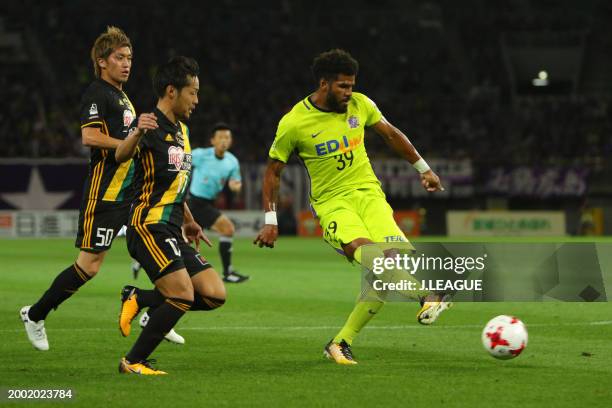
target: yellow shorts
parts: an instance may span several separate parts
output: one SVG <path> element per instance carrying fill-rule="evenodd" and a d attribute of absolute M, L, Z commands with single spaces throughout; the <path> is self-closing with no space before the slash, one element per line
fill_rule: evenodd
<path fill-rule="evenodd" d="M 339 252 L 343 253 L 342 246 L 358 238 L 366 238 L 376 243 L 409 242 L 393 218 L 393 210 L 387 202 L 384 194 L 381 189 L 368 188 L 350 191 L 343 195 L 339 195 L 322 203 L 311 204 L 319 220 L 324 234 L 324 239 Z"/>

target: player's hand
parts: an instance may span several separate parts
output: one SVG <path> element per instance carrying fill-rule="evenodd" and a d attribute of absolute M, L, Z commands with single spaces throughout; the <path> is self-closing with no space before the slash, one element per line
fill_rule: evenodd
<path fill-rule="evenodd" d="M 421 182 L 424 188 L 429 192 L 441 191 L 445 191 L 444 187 L 441 184 L 440 179 L 431 169 L 426 172 L 421 174 Z"/>
<path fill-rule="evenodd" d="M 228 185 L 231 191 L 235 193 L 239 193 L 241 189 L 242 183 L 241 181 L 235 180 L 231 180 L 231 178 L 228 182 Z"/>
<path fill-rule="evenodd" d="M 212 247 L 212 244 L 208 237 L 205 235 L 202 229 L 199 224 L 194 221 L 183 224 L 182 226 L 183 232 L 189 243 L 195 243 L 195 248 L 199 251 L 200 240 L 202 240 L 210 247 Z"/>
<path fill-rule="evenodd" d="M 278 237 L 278 226 L 270 224 L 265 224 L 261 229 L 257 237 L 253 242 L 253 244 L 257 245 L 261 248 L 265 246 L 265 247 L 274 248 L 274 243 Z"/>
<path fill-rule="evenodd" d="M 139 116 L 137 126 L 138 130 L 144 135 L 149 130 L 153 130 L 158 128 L 157 119 L 156 115 L 153 113 L 144 113 Z"/>

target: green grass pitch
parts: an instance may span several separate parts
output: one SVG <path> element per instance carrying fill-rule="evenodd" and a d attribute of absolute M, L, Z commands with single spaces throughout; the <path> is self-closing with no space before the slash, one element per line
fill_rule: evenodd
<path fill-rule="evenodd" d="M 71 240 L 0 240 L 0 388 L 74 388 L 76 398 L 67 406 L 101 406 L 108 407 L 302 406 L 501 407 L 609 407 L 612 400 L 612 306 L 608 303 L 459 303 L 430 328 L 416 324 L 416 303 L 388 304 L 355 341 L 353 350 L 360 365 L 351 367 L 338 366 L 322 358 L 322 347 L 336 333 L 353 306 L 359 283 L 359 272 L 318 239 L 281 238 L 274 250 L 256 248 L 247 240 L 237 240 L 233 253 L 237 269 L 253 276 L 249 283 L 228 287 L 228 303 L 216 312 L 189 312 L 175 329 L 187 339 L 184 347 L 163 342 L 153 356 L 158 360 L 157 366 L 171 375 L 153 378 L 117 374 L 118 359 L 129 349 L 141 329 L 135 327 L 131 337 L 121 338 L 116 324 L 121 286 L 134 282 L 129 271 L 129 259 L 123 238 L 116 241 L 98 277 L 48 317 L 46 325 L 51 351 L 38 353 L 30 346 L 17 315 L 20 307 L 35 301 L 57 273 L 72 262 L 76 254 Z M 479 335 L 486 321 L 499 314 L 517 315 L 529 326 L 529 346 L 516 360 L 500 361 L 491 358 L 482 348 Z M 216 248 L 202 251 L 216 265 L 220 265 Z M 143 274 L 136 283 L 147 288 L 150 284 Z M 68 404 L 48 402 L 44 406 L 63 406 Z M 17 406 L 31 405 L 20 401 Z"/>

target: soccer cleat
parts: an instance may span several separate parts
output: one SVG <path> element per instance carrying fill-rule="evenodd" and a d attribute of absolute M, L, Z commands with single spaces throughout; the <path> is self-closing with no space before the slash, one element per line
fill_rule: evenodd
<path fill-rule="evenodd" d="M 131 268 L 134 280 L 135 278 L 135 281 L 138 277 L 139 272 L 141 268 L 141 264 L 138 261 L 134 260 L 133 261 L 131 265 Z"/>
<path fill-rule="evenodd" d="M 224 275 L 223 280 L 224 282 L 231 283 L 241 283 L 246 281 L 250 279 L 250 276 L 241 274 L 236 271 L 232 271 L 229 273 Z"/>
<path fill-rule="evenodd" d="M 27 335 L 29 340 L 35 349 L 43 351 L 49 350 L 49 346 L 47 337 L 44 325 L 44 319 L 37 322 L 30 320 L 29 315 L 29 311 L 32 306 L 23 306 L 20 311 L 20 318 L 24 324 Z"/>
<path fill-rule="evenodd" d="M 131 323 L 138 314 L 140 310 L 137 300 L 138 293 L 138 289 L 133 286 L 125 285 L 121 291 L 121 305 L 119 319 L 119 327 L 121 334 L 125 337 L 129 336 L 131 329 Z"/>
<path fill-rule="evenodd" d="M 338 364 L 345 365 L 353 365 L 357 364 L 353 357 L 351 349 L 349 344 L 343 339 L 340 343 L 336 343 L 332 340 L 324 347 L 324 354 L 328 359 L 333 360 Z"/>
<path fill-rule="evenodd" d="M 164 339 L 168 341 L 177 344 L 185 344 L 185 339 L 180 335 L 173 329 L 172 329 L 165 335 Z M 144 312 L 140 319 L 139 323 L 142 328 L 143 328 L 147 325 L 150 318 L 147 312 Z"/>
<path fill-rule="evenodd" d="M 151 366 L 151 364 L 155 360 L 143 360 L 139 362 L 133 363 L 129 362 L 125 357 L 120 360 L 119 369 L 119 373 L 127 374 L 150 375 L 166 375 L 167 373 L 161 370 L 156 369 Z"/>
<path fill-rule="evenodd" d="M 447 294 L 445 295 L 431 295 L 436 297 L 436 299 L 427 301 L 427 297 L 421 298 L 421 308 L 417 314 L 417 319 L 420 324 L 426 325 L 430 325 L 434 323 L 442 312 L 452 307 L 451 295 Z"/>

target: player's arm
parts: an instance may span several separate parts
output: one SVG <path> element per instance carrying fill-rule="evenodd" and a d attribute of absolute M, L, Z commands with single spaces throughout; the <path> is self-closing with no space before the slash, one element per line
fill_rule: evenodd
<path fill-rule="evenodd" d="M 421 157 L 416 149 L 404 133 L 391 124 L 383 117 L 371 127 L 381 136 L 390 147 L 402 157 L 412 164 L 420 174 L 423 187 L 429 192 L 440 191 L 444 191 L 439 178 L 429 167 L 425 160 Z"/>
<path fill-rule="evenodd" d="M 287 164 L 283 162 L 275 159 L 269 159 L 267 167 L 264 176 L 262 196 L 263 194 L 263 206 L 265 213 L 265 218 L 264 225 L 253 243 L 261 247 L 265 246 L 273 248 L 278 235 L 278 229 L 276 215 L 276 211 L 280 186 L 280 178 L 282 171 Z"/>
<path fill-rule="evenodd" d="M 235 193 L 239 193 L 241 191 L 242 183 L 240 180 L 236 180 L 230 179 L 228 182 L 228 186 L 231 191 Z"/>
<path fill-rule="evenodd" d="M 241 191 L 242 183 L 241 181 L 240 166 L 238 161 L 236 161 L 235 165 L 232 169 L 229 176 L 228 186 L 230 190 L 234 193 L 238 193 Z"/>
<path fill-rule="evenodd" d="M 146 133 L 149 130 L 153 130 L 158 127 L 156 116 L 152 113 L 142 113 L 138 119 L 137 126 L 133 128 L 125 139 L 121 141 L 117 140 L 118 144 L 115 151 L 115 160 L 120 163 L 127 161 L 133 157 L 136 151 L 141 139 Z"/>
<path fill-rule="evenodd" d="M 108 98 L 105 93 L 99 91 L 99 89 L 90 87 L 85 93 L 81 102 L 80 113 L 82 144 L 89 147 L 105 149 L 114 149 L 119 145 L 120 141 L 102 132 L 101 129 L 104 125 L 104 119 L 108 111 Z"/>
<path fill-rule="evenodd" d="M 182 229 L 184 234 L 188 241 L 190 243 L 194 242 L 197 250 L 199 250 L 199 242 L 201 238 L 206 243 L 210 247 L 212 247 L 212 243 L 204 233 L 201 227 L 195 220 L 186 202 L 183 203 L 184 209 L 184 213 Z"/>
<path fill-rule="evenodd" d="M 108 149 L 115 149 L 119 145 L 121 141 L 105 134 L 101 132 L 100 128 L 87 126 L 81 129 L 82 137 L 82 142 L 84 146 L 97 148 Z"/>

